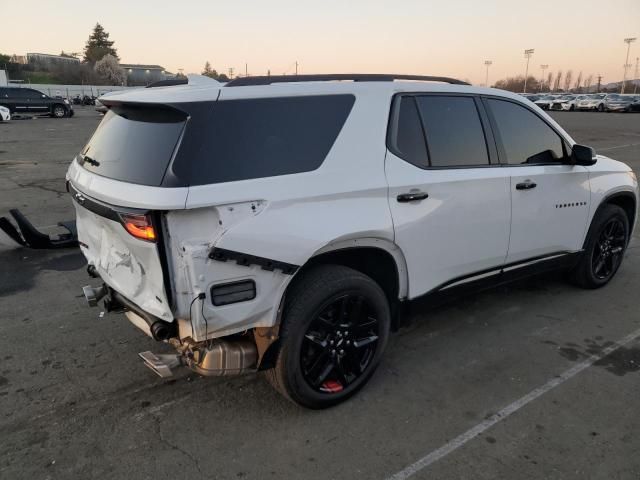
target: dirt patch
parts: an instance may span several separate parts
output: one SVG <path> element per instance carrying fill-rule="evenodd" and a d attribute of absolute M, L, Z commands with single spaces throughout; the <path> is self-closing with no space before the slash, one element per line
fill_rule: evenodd
<path fill-rule="evenodd" d="M 603 358 L 594 363 L 595 366 L 601 367 L 609 372 L 622 377 L 628 373 L 640 372 L 640 346 L 634 346 L 628 347 L 622 346 Z M 598 341 L 589 339 L 585 339 L 582 347 L 574 343 L 567 343 L 558 349 L 561 356 L 571 361 L 579 361 L 600 353 L 605 349 L 614 344 L 611 341 Z M 602 340 L 602 337 L 596 337 L 598 340 Z"/>

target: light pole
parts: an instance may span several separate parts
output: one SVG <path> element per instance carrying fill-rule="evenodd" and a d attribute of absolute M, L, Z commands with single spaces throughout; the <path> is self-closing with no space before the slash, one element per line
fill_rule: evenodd
<path fill-rule="evenodd" d="M 544 86 L 545 72 L 548 69 L 549 65 L 547 64 L 542 64 L 544 65 L 540 65 L 541 71 L 542 69 L 542 74 L 540 86 L 540 91 L 542 91 Z"/>
<path fill-rule="evenodd" d="M 484 63 L 486 67 L 486 72 L 485 83 L 485 87 L 489 88 L 488 78 L 489 72 L 489 68 L 492 64 L 492 61 L 488 60 L 484 61 Z"/>
<path fill-rule="evenodd" d="M 624 69 L 624 75 L 621 90 L 621 94 L 624 93 L 626 81 L 627 72 L 629 60 L 630 47 L 631 43 L 635 41 L 636 37 L 632 38 L 628 37 L 630 38 L 625 38 L 624 41 L 627 45 L 627 51 L 625 64 Z"/>
<path fill-rule="evenodd" d="M 636 60 L 635 70 L 634 79 L 634 94 L 638 93 L 637 92 L 638 85 L 638 81 L 639 77 L 638 78 L 639 69 L 639 65 L 640 57 L 637 57 Z"/>
<path fill-rule="evenodd" d="M 528 75 L 528 71 L 529 61 L 534 52 L 534 49 L 527 49 L 525 50 L 524 51 L 524 55 L 527 60 L 526 64 L 525 77 L 524 82 L 523 93 L 526 93 L 527 79 Z"/>

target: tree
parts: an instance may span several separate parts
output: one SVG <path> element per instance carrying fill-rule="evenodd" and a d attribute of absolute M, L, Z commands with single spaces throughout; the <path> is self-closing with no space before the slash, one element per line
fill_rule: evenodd
<path fill-rule="evenodd" d="M 551 72 L 549 72 L 547 79 L 546 85 L 548 90 L 550 91 L 552 86 L 553 77 L 553 73 Z"/>
<path fill-rule="evenodd" d="M 552 91 L 556 92 L 559 91 L 561 82 L 562 80 L 563 73 L 562 70 L 559 70 L 556 75 L 556 77 Z"/>
<path fill-rule="evenodd" d="M 99 23 L 97 23 L 87 41 L 84 51 L 84 61 L 90 63 L 94 64 L 108 54 L 112 56 L 118 61 L 117 49 L 113 48 L 114 41 L 109 41 L 109 35 Z"/>
<path fill-rule="evenodd" d="M 204 68 L 202 72 L 202 75 L 209 77 L 221 82 L 228 82 L 229 78 L 224 74 L 219 74 L 214 68 L 213 70 L 209 61 L 206 61 Z"/>
<path fill-rule="evenodd" d="M 590 75 L 585 79 L 584 84 L 585 89 L 586 87 L 586 92 L 588 93 L 592 84 L 593 80 L 593 75 Z"/>
<path fill-rule="evenodd" d="M 574 88 L 577 93 L 581 93 L 582 80 L 583 76 L 582 71 L 580 71 L 577 78 L 575 83 Z"/>
<path fill-rule="evenodd" d="M 514 92 L 523 92 L 524 88 L 524 76 L 520 75 L 522 76 L 510 77 L 496 81 L 493 88 L 497 88 Z M 527 88 L 530 90 L 536 86 L 537 80 L 533 76 L 529 76 L 527 80 Z"/>
<path fill-rule="evenodd" d="M 59 56 L 67 58 L 77 58 L 79 55 L 79 53 L 73 52 L 68 53 L 63 50 L 62 50 Z"/>
<path fill-rule="evenodd" d="M 572 74 L 573 76 L 572 70 L 568 70 L 565 75 L 564 82 L 564 91 L 567 92 L 570 90 L 571 86 L 572 78 Z"/>
<path fill-rule="evenodd" d="M 124 69 L 121 68 L 116 57 L 108 54 L 96 63 L 94 69 L 98 75 L 110 85 L 126 85 L 126 75 Z"/>

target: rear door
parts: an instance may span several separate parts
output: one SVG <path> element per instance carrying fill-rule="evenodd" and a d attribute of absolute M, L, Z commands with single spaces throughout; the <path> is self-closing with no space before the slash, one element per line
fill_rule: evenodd
<path fill-rule="evenodd" d="M 588 216 L 590 196 L 589 174 L 586 167 L 568 164 L 569 147 L 557 131 L 538 114 L 516 102 L 504 99 L 489 98 L 485 100 L 494 125 L 494 133 L 498 141 L 500 155 L 510 176 L 512 215 L 510 242 L 507 263 L 513 263 L 529 259 L 575 251 L 581 248 Z"/>
<path fill-rule="evenodd" d="M 433 290 L 497 274 L 504 261 L 508 248 L 510 217 L 509 173 L 497 163 L 496 150 L 481 102 L 471 95 L 397 95 L 392 110 L 385 167 L 389 188 L 389 204 L 394 222 L 395 240 L 405 255 L 409 273 L 409 297 L 413 298 Z"/>

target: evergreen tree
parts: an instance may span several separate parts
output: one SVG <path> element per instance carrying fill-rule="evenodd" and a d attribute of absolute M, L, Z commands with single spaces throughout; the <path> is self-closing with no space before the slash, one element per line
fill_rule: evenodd
<path fill-rule="evenodd" d="M 117 51 L 113 46 L 114 42 L 109 40 L 109 35 L 99 23 L 97 23 L 93 30 L 93 31 L 86 43 L 84 51 L 84 61 L 93 64 L 100 60 L 106 55 L 111 55 L 118 60 Z"/>

